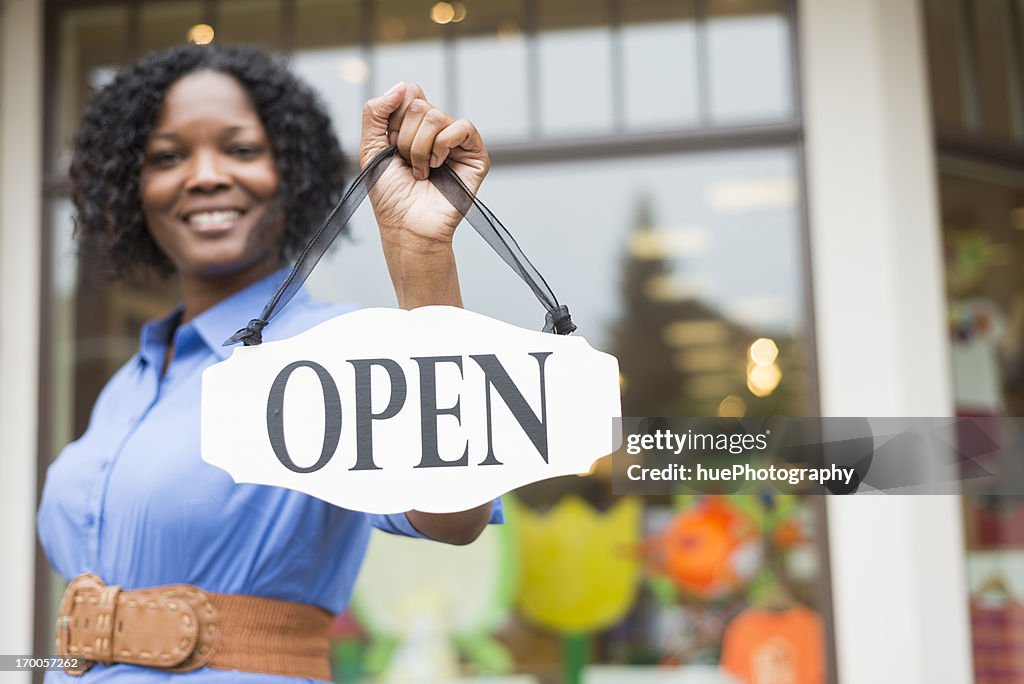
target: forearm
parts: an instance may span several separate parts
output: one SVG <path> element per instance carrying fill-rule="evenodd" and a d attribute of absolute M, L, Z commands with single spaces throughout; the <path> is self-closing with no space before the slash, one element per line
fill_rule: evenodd
<path fill-rule="evenodd" d="M 445 305 L 461 307 L 462 303 L 454 254 L 450 244 L 419 241 L 415 245 L 385 243 L 385 257 L 400 308 L 408 310 L 427 305 Z M 440 514 L 412 510 L 405 513 L 412 525 L 421 533 L 437 541 L 458 545 L 469 544 L 477 538 L 490 520 L 492 504 L 488 502 L 475 508 L 460 512 Z"/>
<path fill-rule="evenodd" d="M 413 244 L 385 244 L 385 258 L 400 308 L 408 310 L 427 305 L 444 305 L 462 307 L 461 293 L 454 253 L 450 243 L 422 240 L 412 240 Z"/>
<path fill-rule="evenodd" d="M 456 545 L 463 545 L 471 543 L 478 537 L 489 522 L 492 512 L 492 502 L 488 502 L 475 508 L 460 512 L 439 514 L 435 513 L 429 513 L 413 510 L 407 512 L 406 516 L 415 529 L 434 540 Z"/>

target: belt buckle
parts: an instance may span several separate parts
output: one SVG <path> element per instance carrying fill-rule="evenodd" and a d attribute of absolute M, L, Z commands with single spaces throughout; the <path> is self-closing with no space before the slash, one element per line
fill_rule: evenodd
<path fill-rule="evenodd" d="M 61 600 L 56 633 L 57 654 L 76 659 L 76 667 L 64 669 L 70 675 L 81 675 L 97 661 L 106 664 L 117 662 L 175 672 L 189 672 L 204 667 L 216 653 L 221 637 L 220 617 L 207 592 L 190 585 L 171 585 L 122 592 L 120 587 L 103 583 L 95 573 L 78 575 L 68 586 Z"/>
<path fill-rule="evenodd" d="M 73 627 L 73 612 L 75 605 L 82 602 L 82 597 L 78 594 L 84 589 L 93 589 L 98 591 L 106 586 L 96 574 L 84 574 L 76 577 L 69 583 L 62 597 L 57 620 L 56 641 L 56 647 L 57 655 L 63 658 L 76 660 L 77 666 L 65 665 L 65 672 L 70 675 L 79 676 L 88 670 L 94 664 L 94 660 L 85 658 L 83 654 L 78 652 L 72 653 L 70 647 L 70 632 Z"/>
<path fill-rule="evenodd" d="M 81 675 L 96 662 L 133 664 L 175 672 L 188 672 L 204 666 L 214 657 L 221 640 L 221 619 L 208 594 L 193 585 L 169 585 L 122 592 L 119 586 L 106 584 L 96 574 L 85 574 L 72 579 L 64 593 L 57 621 L 56 645 L 59 656 L 76 659 L 75 667 L 65 667 L 69 675 Z"/>

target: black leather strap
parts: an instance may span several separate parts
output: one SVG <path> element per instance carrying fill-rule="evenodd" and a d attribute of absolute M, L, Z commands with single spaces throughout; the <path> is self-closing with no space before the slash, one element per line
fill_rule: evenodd
<path fill-rule="evenodd" d="M 543 331 L 564 335 L 569 334 L 576 330 L 567 307 L 559 303 L 549 285 L 525 255 L 510 233 L 491 211 L 475 197 L 459 176 L 445 163 L 430 172 L 429 180 L 529 287 L 547 311 Z M 331 244 L 340 233 L 397 152 L 397 146 L 391 146 L 376 155 L 354 180 L 338 203 L 304 248 L 287 277 L 267 303 L 259 317 L 254 319 L 223 343 L 228 346 L 241 342 L 248 347 L 262 343 L 262 331 L 300 288 Z"/>

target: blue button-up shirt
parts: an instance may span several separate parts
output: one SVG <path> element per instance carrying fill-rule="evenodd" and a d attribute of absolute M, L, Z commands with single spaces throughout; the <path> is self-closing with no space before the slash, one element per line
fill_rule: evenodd
<path fill-rule="evenodd" d="M 66 447 L 49 469 L 38 515 L 38 535 L 54 569 L 68 580 L 82 573 L 96 573 L 107 583 L 130 589 L 185 582 L 213 592 L 252 595 L 313 604 L 337 613 L 345 609 L 373 527 L 408 536 L 420 536 L 404 514 L 378 515 L 345 510 L 299 492 L 268 486 L 234 483 L 228 474 L 200 458 L 200 399 L 202 370 L 230 356 L 222 342 L 261 310 L 286 273 L 282 270 L 225 300 L 180 326 L 181 310 L 143 327 L 139 352 L 114 375 L 97 399 L 86 434 Z M 356 307 L 318 302 L 302 289 L 263 332 L 266 340 L 287 338 Z M 127 665 L 96 665 L 81 678 L 50 671 L 46 682 L 163 682 L 173 674 Z M 294 683 L 295 678 L 202 669 L 187 675 L 196 684 L 233 682 Z M 166 373 L 160 374 L 172 335 L 174 348 Z M 494 504 L 491 522 L 503 521 L 499 499 Z"/>

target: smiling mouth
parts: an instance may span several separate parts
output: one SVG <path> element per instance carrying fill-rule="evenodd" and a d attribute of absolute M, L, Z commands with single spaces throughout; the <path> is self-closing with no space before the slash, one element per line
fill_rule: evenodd
<path fill-rule="evenodd" d="M 192 227 L 203 230 L 228 228 L 244 213 L 235 209 L 229 209 L 227 210 L 217 210 L 193 212 L 189 214 L 185 217 L 185 221 Z"/>

